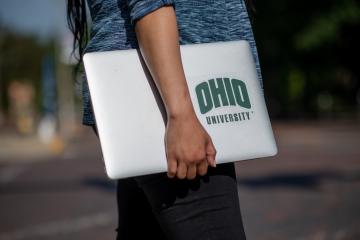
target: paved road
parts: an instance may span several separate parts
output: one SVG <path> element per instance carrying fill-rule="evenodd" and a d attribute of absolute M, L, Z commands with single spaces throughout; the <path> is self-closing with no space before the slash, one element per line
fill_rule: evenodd
<path fill-rule="evenodd" d="M 237 171 L 239 187 L 239 198 L 248 240 L 334 240 L 360 240 L 360 123 L 351 121 L 341 122 L 274 122 L 273 126 L 279 149 L 278 155 L 274 157 L 237 162 Z M 104 170 L 99 145 L 92 132 L 88 131 L 80 138 L 73 140 L 62 156 L 50 156 L 37 162 L 32 155 L 32 161 L 21 161 L 9 158 L 0 160 L 0 240 L 15 240 L 19 239 L 32 240 L 50 239 L 54 240 L 105 239 L 115 239 L 116 217 L 115 186 L 113 181 L 107 179 Z"/>

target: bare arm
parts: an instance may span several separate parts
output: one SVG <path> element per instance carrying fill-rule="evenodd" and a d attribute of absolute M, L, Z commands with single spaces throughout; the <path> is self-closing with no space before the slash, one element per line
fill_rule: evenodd
<path fill-rule="evenodd" d="M 178 29 L 174 10 L 172 6 L 165 6 L 155 11 L 150 13 L 135 23 L 135 29 L 141 52 L 159 90 L 163 99 L 169 117 L 176 117 L 180 115 L 193 113 L 193 108 L 189 94 L 180 56 Z"/>
<path fill-rule="evenodd" d="M 202 126 L 197 118 L 192 105 L 181 61 L 180 52 L 178 30 L 175 12 L 173 6 L 164 6 L 146 15 L 135 22 L 135 29 L 141 53 L 158 88 L 165 105 L 168 117 L 167 130 L 165 136 L 165 140 L 167 152 L 168 168 L 168 176 L 171 177 L 177 175 L 178 178 L 186 178 L 191 179 L 195 177 L 197 173 L 203 176 L 207 171 L 208 163 L 215 167 L 215 157 L 216 151 L 208 134 Z"/>

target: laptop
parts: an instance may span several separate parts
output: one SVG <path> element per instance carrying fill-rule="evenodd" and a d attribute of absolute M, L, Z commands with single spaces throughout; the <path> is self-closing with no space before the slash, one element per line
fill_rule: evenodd
<path fill-rule="evenodd" d="M 111 179 L 117 179 L 163 172 L 167 172 L 167 162 L 164 138 L 166 123 L 166 112 L 163 102 L 149 71 L 138 48 L 129 49 L 86 53 L 83 59 L 103 157 L 106 175 Z M 216 160 L 218 164 L 273 156 L 277 154 L 277 148 L 262 89 L 258 78 L 253 56 L 248 42 L 244 40 L 232 40 L 207 43 L 197 43 L 180 45 L 181 58 L 191 98 L 196 114 L 200 121 L 211 137 L 217 151 Z"/>

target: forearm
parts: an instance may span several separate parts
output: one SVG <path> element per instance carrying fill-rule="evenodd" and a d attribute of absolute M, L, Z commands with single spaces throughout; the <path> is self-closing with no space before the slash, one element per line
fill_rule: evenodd
<path fill-rule="evenodd" d="M 135 22 L 135 30 L 141 53 L 154 80 L 164 102 L 168 116 L 170 118 L 194 113 L 194 111 L 186 82 L 180 55 L 180 50 L 178 38 L 178 31 L 175 12 L 172 6 L 164 6 L 152 12 Z"/>

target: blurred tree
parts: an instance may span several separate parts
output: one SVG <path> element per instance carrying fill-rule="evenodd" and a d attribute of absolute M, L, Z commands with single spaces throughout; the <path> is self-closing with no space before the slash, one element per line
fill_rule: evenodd
<path fill-rule="evenodd" d="M 291 1 L 279 0 L 277 1 L 257 1 L 255 5 L 257 10 L 253 18 L 254 30 L 259 52 L 264 78 L 264 86 L 271 115 L 279 117 L 304 117 L 311 116 L 316 117 L 320 113 L 335 113 L 356 111 L 356 95 L 359 90 L 359 73 L 357 56 L 359 52 L 360 7 L 358 1 L 351 0 L 341 1 L 330 0 L 325 2 L 313 1 Z"/>
<path fill-rule="evenodd" d="M 21 35 L 12 32 L 5 28 L 1 28 L 1 41 L 2 43 L 0 47 L 1 69 L 0 95 L 1 99 L 0 103 L 2 104 L 1 108 L 7 112 L 9 105 L 9 98 L 7 90 L 12 80 L 19 80 L 32 85 L 35 90 L 35 101 L 36 107 L 39 111 L 41 104 L 40 97 L 41 99 L 41 66 L 43 57 L 46 51 L 49 51 L 50 46 L 45 46 L 38 42 L 35 37 L 31 36 Z"/>

